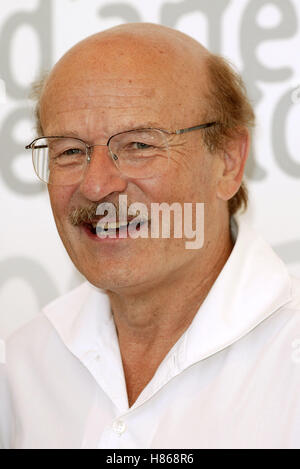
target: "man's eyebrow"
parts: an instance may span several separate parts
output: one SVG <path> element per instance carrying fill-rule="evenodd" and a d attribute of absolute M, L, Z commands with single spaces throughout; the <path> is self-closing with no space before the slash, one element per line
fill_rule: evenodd
<path fill-rule="evenodd" d="M 74 131 L 70 131 L 63 129 L 62 130 L 54 132 L 52 132 L 52 135 L 55 136 L 61 136 L 70 137 L 81 138 L 78 132 Z"/>
<path fill-rule="evenodd" d="M 168 130 L 161 126 L 162 125 L 156 122 L 151 121 L 149 122 L 145 122 L 132 127 L 128 128 L 127 127 L 117 132 L 111 133 L 110 136 L 120 133 L 128 131 L 135 130 L 153 128 L 164 130 Z M 59 131 L 54 133 L 52 132 L 53 135 L 60 136 L 72 137 L 82 139 L 82 136 L 76 131 L 71 131 L 66 129 L 62 129 Z"/>
<path fill-rule="evenodd" d="M 136 130 L 143 129 L 155 128 L 156 129 L 166 130 L 168 129 L 164 129 L 161 124 L 158 124 L 160 123 L 150 121 L 150 122 L 143 123 L 127 129 L 124 129 L 124 131 Z"/>

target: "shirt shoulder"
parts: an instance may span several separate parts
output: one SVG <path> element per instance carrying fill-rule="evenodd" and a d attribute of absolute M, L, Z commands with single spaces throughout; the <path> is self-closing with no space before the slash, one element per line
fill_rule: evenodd
<path fill-rule="evenodd" d="M 300 356 L 300 279 L 295 277 L 291 276 L 291 294 L 290 301 L 281 307 L 278 312 L 275 312 L 275 319 L 277 315 L 282 318 L 282 327 L 280 331 L 282 336 L 286 335 L 291 346 L 293 348 L 297 347 L 299 350 L 299 358 Z M 299 372 L 299 366 L 297 371 Z"/>
<path fill-rule="evenodd" d="M 18 329 L 7 338 L 5 350 L 5 365 L 0 367 L 0 447 L 7 448 L 20 448 L 29 434 L 36 432 L 34 437 L 35 441 L 39 441 L 39 428 L 41 424 L 40 418 L 47 420 L 47 414 L 50 421 L 57 411 L 56 404 L 65 398 L 65 392 L 68 396 L 66 409 L 68 413 L 68 405 L 72 401 L 70 419 L 77 411 L 80 415 L 87 410 L 84 403 L 76 411 L 76 403 L 80 402 L 81 396 L 90 395 L 93 390 L 94 382 L 88 372 L 74 355 L 65 345 L 51 320 L 54 315 L 59 315 L 59 324 L 73 328 L 70 319 L 75 310 L 79 310 L 86 297 L 93 287 L 85 283 L 75 289 L 56 299 L 49 304 L 33 319 Z"/>
<path fill-rule="evenodd" d="M 289 300 L 279 308 L 268 318 L 262 322 L 262 330 L 270 324 L 270 334 L 272 329 L 274 329 L 275 336 L 278 341 L 282 340 L 291 347 L 294 339 L 299 339 L 300 344 L 300 279 L 292 276 L 290 276 L 290 296 Z"/>
<path fill-rule="evenodd" d="M 250 369 L 254 362 L 257 375 L 261 372 L 264 377 L 264 387 L 268 376 L 272 376 L 273 382 L 282 388 L 288 388 L 289 392 L 295 391 L 295 395 L 299 397 L 300 375 L 300 279 L 290 276 L 290 293 L 289 300 L 276 310 L 247 334 L 233 345 L 232 351 L 237 354 L 238 362 L 243 356 L 243 365 L 247 368 L 246 363 L 248 363 Z M 300 413 L 300 402 L 298 398 L 297 399 Z"/>
<path fill-rule="evenodd" d="M 8 363 L 15 354 L 19 355 L 25 352 L 31 355 L 36 355 L 39 349 L 43 349 L 47 342 L 55 332 L 55 330 L 51 323 L 51 317 L 57 315 L 61 315 L 63 321 L 63 316 L 75 315 L 81 306 L 92 287 L 88 282 L 85 282 L 67 293 L 55 299 L 45 306 L 38 315 L 12 333 L 6 340 L 6 355 Z"/>
<path fill-rule="evenodd" d="M 290 278 L 290 298 L 288 302 L 283 305 L 272 315 L 274 319 L 274 323 L 278 322 L 278 324 L 281 324 L 280 330 L 281 334 L 279 335 L 284 337 L 285 333 L 291 344 L 294 340 L 298 339 L 300 344 L 300 279 L 292 276 Z M 272 316 L 271 319 L 272 322 Z"/>

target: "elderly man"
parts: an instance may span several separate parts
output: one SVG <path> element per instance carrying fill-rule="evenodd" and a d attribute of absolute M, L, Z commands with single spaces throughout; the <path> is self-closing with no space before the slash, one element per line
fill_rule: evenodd
<path fill-rule="evenodd" d="M 48 305 L 39 316 L 14 334 L 7 342 L 5 375 L 2 379 L 2 445 L 13 448 L 300 448 L 300 282 L 289 275 L 285 266 L 264 240 L 249 227 L 243 217 L 233 216 L 248 201 L 242 179 L 249 148 L 249 132 L 255 120 L 240 78 L 223 59 L 210 53 L 192 38 L 166 27 L 142 23 L 118 26 L 85 39 L 65 54 L 41 85 L 37 109 L 39 137 L 30 144 L 36 173 L 47 184 L 57 230 L 72 261 L 88 282 Z M 151 205 L 164 204 L 192 207 L 193 223 L 199 204 L 204 204 L 203 224 L 196 231 L 203 230 L 203 243 L 195 249 L 186 247 L 187 236 L 174 236 L 175 222 L 171 222 L 170 237 L 145 235 L 145 227 L 152 233 Z M 140 209 L 125 221 L 121 216 L 120 197 L 128 205 L 137 203 L 148 209 L 148 217 L 138 218 Z M 116 208 L 116 221 L 110 218 L 101 226 L 109 204 Z M 130 222 L 136 214 L 136 236 L 129 236 Z"/>

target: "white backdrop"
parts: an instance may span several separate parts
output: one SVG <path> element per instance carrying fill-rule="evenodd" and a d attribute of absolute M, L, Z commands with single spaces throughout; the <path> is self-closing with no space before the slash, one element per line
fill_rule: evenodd
<path fill-rule="evenodd" d="M 136 21 L 147 21 L 168 25 L 189 34 L 213 51 L 224 55 L 233 61 L 244 77 L 256 110 L 258 123 L 252 153 L 247 164 L 246 178 L 250 192 L 250 204 L 247 216 L 289 266 L 291 272 L 300 277 L 300 220 L 299 213 L 300 191 L 300 51 L 300 0 L 149 0 L 106 1 L 101 0 L 11 0 L 1 2 L 0 21 L 0 184 L 1 206 L 0 258 L 0 337 L 4 338 L 15 329 L 39 313 L 42 306 L 82 281 L 67 256 L 56 232 L 45 189 L 35 178 L 31 165 L 31 156 L 22 149 L 35 137 L 32 115 L 32 104 L 28 98 L 30 82 L 38 76 L 41 70 L 50 69 L 66 50 L 84 37 L 120 23 Z"/>

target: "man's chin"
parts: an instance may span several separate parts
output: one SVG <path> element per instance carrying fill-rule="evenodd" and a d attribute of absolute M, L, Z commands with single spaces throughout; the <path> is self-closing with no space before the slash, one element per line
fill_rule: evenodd
<path fill-rule="evenodd" d="M 125 276 L 115 275 L 113 279 L 109 276 L 105 276 L 101 275 L 96 277 L 94 274 L 86 275 L 81 272 L 90 283 L 99 289 L 121 294 L 135 294 L 140 293 L 145 290 L 149 289 L 150 284 L 149 279 L 136 278 L 133 276 Z"/>
<path fill-rule="evenodd" d="M 82 262 L 73 262 L 81 274 L 93 285 L 98 288 L 118 293 L 138 293 L 150 289 L 161 280 L 161 272 L 157 265 L 155 265 L 155 269 L 150 269 L 149 261 L 141 264 L 140 259 L 134 258 L 130 259 L 129 256 L 125 261 L 113 262 L 107 259 L 101 259 L 100 263 L 91 262 L 83 265 Z"/>

